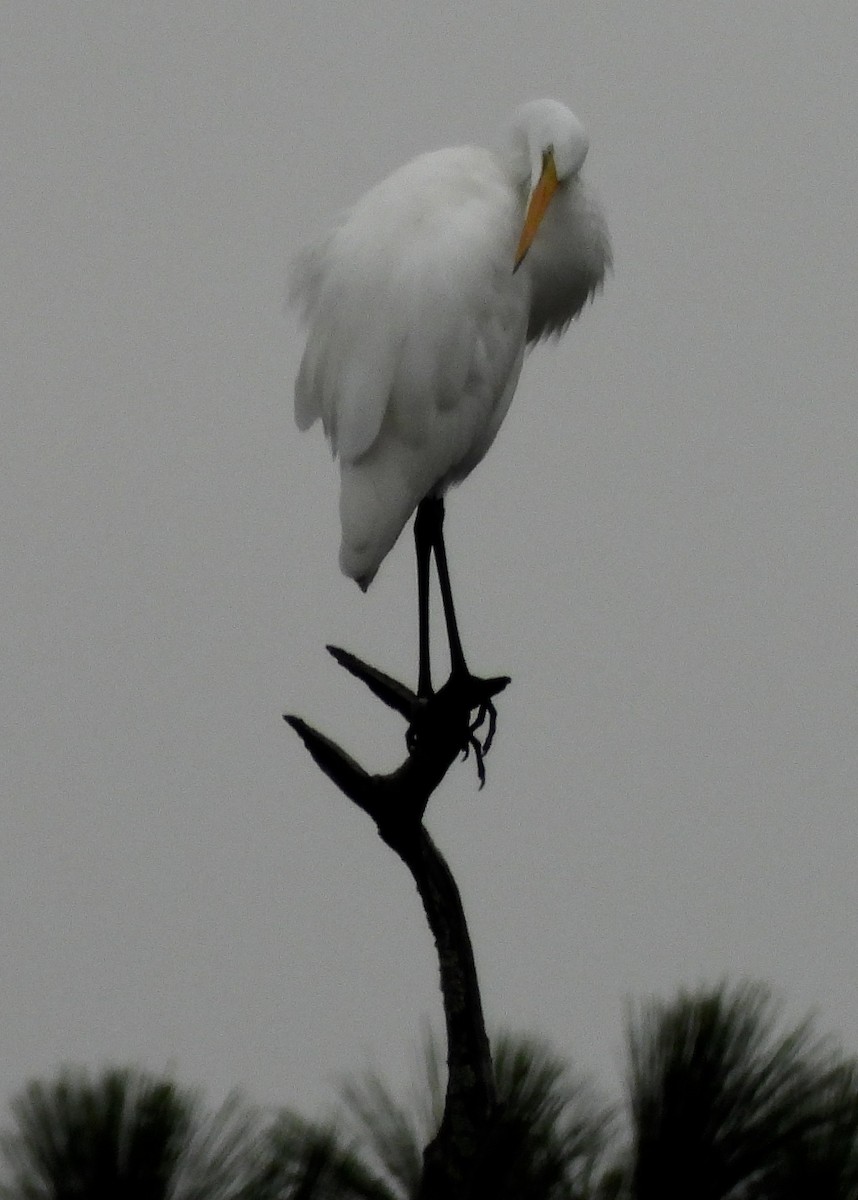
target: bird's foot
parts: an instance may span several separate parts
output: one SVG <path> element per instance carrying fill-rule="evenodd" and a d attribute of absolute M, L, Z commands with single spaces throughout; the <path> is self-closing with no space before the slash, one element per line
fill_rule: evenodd
<path fill-rule="evenodd" d="M 441 689 L 421 697 L 404 684 L 339 647 L 328 646 L 330 653 L 343 668 L 364 683 L 374 695 L 409 722 L 406 735 L 407 757 L 401 765 L 387 775 L 371 775 L 347 753 L 300 718 L 289 714 L 285 719 L 295 729 L 319 766 L 351 799 L 374 818 L 383 837 L 392 844 L 410 836 L 422 819 L 428 799 L 457 757 L 474 753 L 481 788 L 486 780 L 485 759 L 495 736 L 497 715 L 492 699 L 510 683 L 508 676 L 480 679 L 463 670 L 454 670 Z"/>
<path fill-rule="evenodd" d="M 437 736 L 439 722 L 458 727 L 463 761 L 473 750 L 481 789 L 486 779 L 485 758 L 493 742 L 497 725 L 497 712 L 492 698 L 511 682 L 507 676 L 483 679 L 460 670 L 453 672 L 440 690 L 425 697 L 416 698 L 409 727 L 406 733 L 406 745 L 410 756 L 418 751 L 424 740 Z M 485 726 L 485 735 L 480 735 Z"/>
<path fill-rule="evenodd" d="M 480 783 L 480 790 L 484 786 L 486 777 L 485 766 L 485 759 L 493 743 L 497 725 L 497 709 L 490 698 L 486 698 L 480 704 L 475 718 L 468 727 L 468 739 L 463 751 L 463 761 L 467 759 L 471 750 L 473 751 Z M 487 729 L 481 740 L 479 735 L 480 731 L 487 724 Z"/>
<path fill-rule="evenodd" d="M 431 692 L 428 696 L 415 695 L 411 711 L 410 722 L 405 734 L 406 747 L 409 755 L 415 750 L 421 735 L 421 731 L 425 728 L 427 715 L 430 706 L 436 694 Z"/>

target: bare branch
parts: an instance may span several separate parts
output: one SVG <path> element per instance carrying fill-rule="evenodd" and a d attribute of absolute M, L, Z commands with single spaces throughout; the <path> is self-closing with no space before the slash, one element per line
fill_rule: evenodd
<path fill-rule="evenodd" d="M 334 742 L 294 715 L 283 718 L 294 728 L 318 765 L 343 793 L 375 821 L 380 836 L 401 858 L 414 877 L 437 948 L 448 1041 L 448 1082 L 444 1117 L 437 1135 L 426 1149 L 421 1200 L 456 1200 L 469 1194 L 469 1185 L 490 1137 L 496 1109 L 494 1078 L 472 946 L 458 888 L 447 863 L 422 824 L 428 801 L 457 757 L 474 749 L 481 786 L 485 779 L 484 762 L 497 724 L 493 698 L 510 683 L 508 677 L 481 679 L 455 670 L 442 688 L 424 702 L 401 683 L 344 650 L 328 646 L 329 651 L 340 665 L 367 685 L 374 695 L 411 722 L 406 736 L 407 756 L 397 769 L 385 775 L 371 775 Z M 487 721 L 489 730 L 481 743 L 478 731 Z"/>

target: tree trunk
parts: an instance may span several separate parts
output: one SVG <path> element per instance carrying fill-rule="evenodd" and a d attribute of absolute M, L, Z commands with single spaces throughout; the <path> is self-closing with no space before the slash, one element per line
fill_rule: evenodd
<path fill-rule="evenodd" d="M 342 650 L 328 648 L 340 664 L 363 681 L 376 696 L 411 720 L 407 757 L 398 769 L 386 776 L 370 775 L 337 745 L 295 716 L 286 717 L 322 769 L 352 801 L 372 817 L 383 840 L 398 854 L 413 875 L 437 949 L 448 1045 L 448 1081 L 442 1126 L 424 1152 L 424 1168 L 418 1200 L 477 1200 L 481 1164 L 490 1152 L 497 1105 L 490 1046 L 486 1031 L 472 946 L 458 888 L 447 863 L 426 830 L 422 820 L 431 795 L 461 751 L 473 750 L 482 784 L 484 777 L 483 758 L 491 743 L 495 716 L 491 698 L 510 682 L 504 677 L 486 680 L 455 673 L 439 692 L 422 704 L 408 688 Z M 487 717 L 490 731 L 482 744 L 478 742 L 471 714 L 477 710 L 477 725 Z"/>
<path fill-rule="evenodd" d="M 422 824 L 412 845 L 394 847 L 413 874 L 436 945 L 445 1015 L 448 1052 L 448 1079 L 443 1120 L 440 1129 L 424 1153 L 424 1173 L 418 1200 L 471 1200 L 475 1174 L 489 1138 L 497 1104 L 490 1047 L 486 1031 L 473 952 L 458 887 L 446 861 Z"/>

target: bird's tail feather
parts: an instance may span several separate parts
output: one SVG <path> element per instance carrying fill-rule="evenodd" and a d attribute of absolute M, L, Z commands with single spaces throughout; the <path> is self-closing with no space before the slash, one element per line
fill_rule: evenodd
<path fill-rule="evenodd" d="M 364 591 L 369 587 L 382 561 L 391 550 L 420 500 L 432 483 L 413 480 L 401 458 L 370 455 L 355 463 L 342 463 L 340 506 L 342 533 L 340 565 L 345 575 L 356 580 Z"/>

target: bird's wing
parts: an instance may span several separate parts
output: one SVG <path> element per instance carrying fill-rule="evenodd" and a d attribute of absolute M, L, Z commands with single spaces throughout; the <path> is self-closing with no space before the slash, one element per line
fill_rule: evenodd
<path fill-rule="evenodd" d="M 307 344 L 296 384 L 295 409 L 298 426 L 305 429 L 320 417 L 333 449 L 344 462 L 354 462 L 367 452 L 376 440 L 387 415 L 395 438 L 415 446 L 432 440 L 431 428 L 437 412 L 454 412 L 477 384 L 498 395 L 518 355 L 525 283 L 511 279 L 516 229 L 515 199 L 491 154 L 468 147 L 425 155 L 406 165 L 366 195 L 326 236 L 297 259 L 291 274 L 291 296 L 303 309 L 308 325 Z"/>
<path fill-rule="evenodd" d="M 393 369 L 393 349 L 389 335 L 378 318 L 379 264 L 373 265 L 365 247 L 357 247 L 357 254 L 350 250 L 348 221 L 305 251 L 294 261 L 290 281 L 290 298 L 302 305 L 308 324 L 307 342 L 295 386 L 295 417 L 300 430 L 308 428 L 320 417 L 335 454 L 350 456 L 361 454 L 374 440 L 383 417 L 390 376 Z"/>

